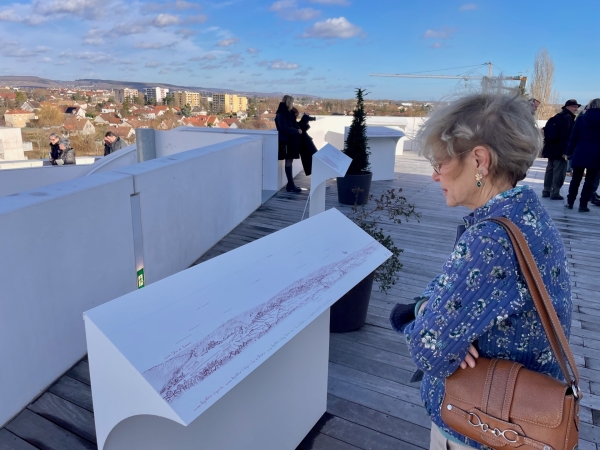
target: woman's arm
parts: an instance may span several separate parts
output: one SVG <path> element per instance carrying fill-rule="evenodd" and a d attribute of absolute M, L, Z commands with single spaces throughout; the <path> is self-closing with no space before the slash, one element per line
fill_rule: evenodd
<path fill-rule="evenodd" d="M 472 343 L 493 326 L 522 308 L 522 301 L 517 286 L 517 268 L 514 254 L 506 233 L 496 225 L 487 223 L 482 225 L 476 225 L 467 230 L 444 265 L 442 275 L 438 278 L 432 294 L 427 302 L 418 313 L 415 321 L 408 325 L 404 331 L 413 359 L 418 367 L 431 376 L 446 377 L 452 374 L 465 359 Z"/>

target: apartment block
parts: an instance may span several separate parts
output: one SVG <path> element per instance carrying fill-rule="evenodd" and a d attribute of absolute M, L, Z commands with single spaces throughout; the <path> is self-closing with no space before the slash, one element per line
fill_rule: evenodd
<path fill-rule="evenodd" d="M 163 103 L 164 98 L 168 95 L 169 89 L 158 87 L 154 87 L 145 89 L 145 94 L 148 101 L 154 100 L 158 104 Z"/>
<path fill-rule="evenodd" d="M 236 94 L 213 94 L 213 111 L 220 113 L 236 113 L 240 111 L 247 111 L 247 98 L 243 96 L 239 96 Z"/>
<path fill-rule="evenodd" d="M 190 105 L 192 107 L 196 106 L 200 106 L 201 95 L 197 92 L 183 91 L 175 91 L 167 94 L 172 97 L 173 97 L 174 101 L 174 106 L 180 108 L 186 105 Z"/>
<path fill-rule="evenodd" d="M 139 95 L 138 90 L 136 89 L 122 88 L 124 89 L 115 89 L 114 92 L 115 101 L 118 103 L 123 103 L 127 97 L 131 102 L 132 101 Z"/>

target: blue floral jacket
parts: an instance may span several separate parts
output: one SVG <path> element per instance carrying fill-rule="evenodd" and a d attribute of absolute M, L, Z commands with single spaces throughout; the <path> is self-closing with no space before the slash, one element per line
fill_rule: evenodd
<path fill-rule="evenodd" d="M 404 330 L 413 360 L 424 373 L 421 389 L 421 397 L 433 422 L 452 437 L 472 447 L 483 448 L 479 444 L 449 429 L 441 419 L 440 410 L 444 395 L 444 380 L 457 369 L 466 354 L 471 343 L 475 343 L 481 356 L 502 358 L 520 362 L 527 368 L 558 378 L 562 378 L 558 364 L 554 356 L 513 251 L 508 235 L 499 225 L 483 220 L 495 217 L 507 217 L 517 224 L 528 242 L 567 337 L 570 333 L 572 307 L 570 278 L 564 245 L 558 230 L 535 193 L 528 186 L 519 186 L 496 196 L 465 219 L 466 229 L 443 267 L 443 272 L 428 285 L 423 295 L 428 301 L 425 307 Z"/>

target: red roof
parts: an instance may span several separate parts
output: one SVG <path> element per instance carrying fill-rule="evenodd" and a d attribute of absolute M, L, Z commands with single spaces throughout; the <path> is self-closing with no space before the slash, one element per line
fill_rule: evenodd
<path fill-rule="evenodd" d="M 13 115 L 25 114 L 26 115 L 32 115 L 33 113 L 29 111 L 19 109 L 15 109 L 13 110 L 8 110 L 4 113 L 6 114 Z"/>
<path fill-rule="evenodd" d="M 80 120 L 73 118 L 69 118 L 64 120 L 63 126 L 66 130 L 71 131 L 82 131 L 88 121 L 89 120 Z"/>

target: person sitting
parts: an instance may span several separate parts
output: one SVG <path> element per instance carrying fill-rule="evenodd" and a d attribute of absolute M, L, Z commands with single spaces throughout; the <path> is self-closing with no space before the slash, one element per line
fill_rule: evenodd
<path fill-rule="evenodd" d="M 76 164 L 76 160 L 75 151 L 71 146 L 69 138 L 60 138 L 59 143 L 59 154 L 56 160 L 57 165 L 69 165 Z"/>
<path fill-rule="evenodd" d="M 111 131 L 109 131 L 105 134 L 104 141 L 105 145 L 104 152 L 104 156 L 108 155 L 127 146 L 128 145 Z"/>

